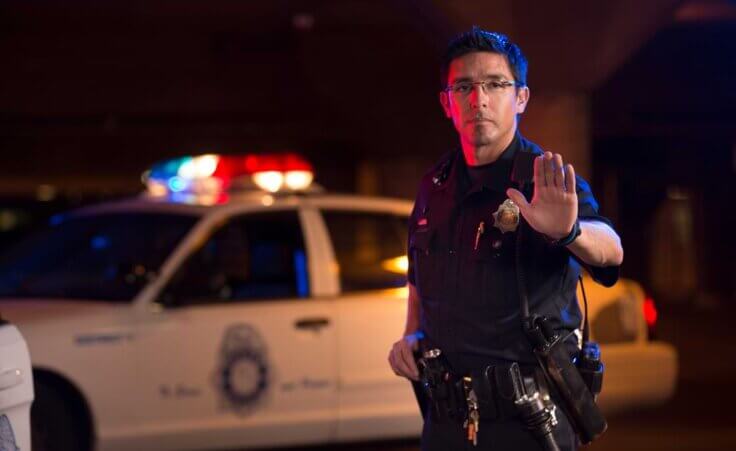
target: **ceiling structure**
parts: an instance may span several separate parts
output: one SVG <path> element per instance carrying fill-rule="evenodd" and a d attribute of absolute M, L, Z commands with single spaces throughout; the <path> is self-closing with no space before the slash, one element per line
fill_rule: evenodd
<path fill-rule="evenodd" d="M 0 7 L 0 49 L 6 61 L 0 74 L 0 150 L 3 156 L 1 191 L 50 180 L 63 184 L 91 184 L 128 187 L 132 177 L 153 161 L 170 156 L 208 151 L 233 152 L 266 149 L 296 148 L 316 160 L 348 163 L 359 158 L 380 158 L 389 155 L 429 155 L 432 159 L 453 142 L 453 133 L 438 107 L 438 56 L 450 36 L 475 24 L 507 33 L 517 40 L 530 60 L 530 84 L 535 93 L 592 92 L 610 79 L 617 69 L 661 29 L 676 20 L 689 21 L 732 13 L 732 3 L 721 1 L 635 0 L 538 2 L 530 0 L 465 1 L 433 0 L 210 1 L 176 0 L 29 2 L 12 0 Z"/>

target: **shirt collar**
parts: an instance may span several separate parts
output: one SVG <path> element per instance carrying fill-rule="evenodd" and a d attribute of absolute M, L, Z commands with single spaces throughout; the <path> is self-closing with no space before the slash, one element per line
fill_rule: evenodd
<path fill-rule="evenodd" d="M 451 182 L 457 185 L 459 193 L 466 195 L 471 193 L 488 189 L 503 193 L 508 188 L 515 155 L 518 150 L 521 146 L 521 140 L 520 135 L 517 130 L 512 141 L 502 153 L 497 160 L 491 163 L 477 167 L 483 171 L 482 180 L 478 183 L 474 185 L 468 172 L 469 170 L 464 157 L 461 151 L 450 175 Z"/>

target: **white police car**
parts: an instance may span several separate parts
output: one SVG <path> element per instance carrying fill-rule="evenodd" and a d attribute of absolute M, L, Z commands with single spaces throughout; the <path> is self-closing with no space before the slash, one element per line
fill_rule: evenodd
<path fill-rule="evenodd" d="M 7 451 L 29 450 L 31 438 L 30 430 L 30 410 L 33 397 L 33 383 L 30 358 L 26 344 L 21 334 L 15 326 L 0 318 L 0 450 Z"/>
<path fill-rule="evenodd" d="M 141 198 L 98 205 L 53 218 L 49 227 L 20 244 L 0 260 L 0 310 L 21 328 L 31 349 L 37 398 L 33 408 L 34 450 L 202 450 L 378 439 L 418 435 L 422 424 L 410 385 L 390 372 L 385 353 L 403 329 L 406 312 L 406 223 L 412 204 L 404 200 L 326 194 L 312 184 L 311 166 L 294 154 L 239 157 L 208 155 L 171 160 L 155 166 L 145 176 L 149 189 Z M 649 349 L 642 311 L 626 307 L 638 303 L 618 292 L 589 292 L 593 324 L 606 305 L 627 304 L 616 314 L 626 339 L 632 336 L 626 325 L 633 325 L 634 341 L 621 344 L 621 356 Z M 649 360 L 608 361 L 607 381 L 642 371 L 672 357 L 666 351 Z M 627 399 L 615 400 L 624 406 L 654 400 L 644 388 Z M 617 346 L 604 344 L 604 358 Z"/>

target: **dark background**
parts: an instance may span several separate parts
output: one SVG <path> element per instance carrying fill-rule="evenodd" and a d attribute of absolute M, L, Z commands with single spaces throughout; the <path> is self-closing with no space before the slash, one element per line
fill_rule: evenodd
<path fill-rule="evenodd" d="M 475 24 L 511 35 L 530 60 L 531 103 L 521 122 L 521 132 L 547 149 L 562 153 L 592 184 L 605 214 L 615 221 L 625 247 L 624 275 L 640 282 L 655 299 L 662 315 L 660 337 L 676 343 L 681 354 L 680 388 L 672 406 L 620 421 L 638 429 L 646 415 L 662 427 L 660 437 L 704 414 L 716 404 L 693 408 L 694 394 L 685 390 L 732 382 L 730 317 L 736 300 L 736 204 L 736 2 L 727 0 L 572 1 L 540 2 L 531 0 L 465 1 L 438 0 L 196 1 L 10 1 L 0 3 L 0 246 L 6 246 L 53 212 L 100 200 L 136 194 L 142 190 L 140 174 L 156 160 L 187 154 L 295 150 L 314 162 L 317 180 L 329 190 L 412 198 L 422 172 L 457 140 L 437 101 L 439 55 L 449 37 Z M 722 370 L 715 379 L 701 378 L 700 366 L 714 365 Z M 722 424 L 725 411 L 719 411 L 710 424 Z"/>
<path fill-rule="evenodd" d="M 412 198 L 420 176 L 437 157 L 455 144 L 454 132 L 437 103 L 439 54 L 450 36 L 475 24 L 507 33 L 520 43 L 530 61 L 531 104 L 521 123 L 522 132 L 548 149 L 561 152 L 591 182 L 606 214 L 615 221 L 627 248 L 624 274 L 641 282 L 661 300 L 708 304 L 732 302 L 736 288 L 733 197 L 736 162 L 736 1 L 612 1 L 594 4 L 569 0 L 547 5 L 531 1 L 343 0 L 339 1 L 64 1 L 5 1 L 0 7 L 0 156 L 0 198 L 8 208 L 0 213 L 1 245 L 44 212 L 141 191 L 140 174 L 154 162 L 172 156 L 210 152 L 233 153 L 290 149 L 304 154 L 315 163 L 318 181 L 331 190 Z M 19 208 L 38 199 L 46 201 L 30 216 Z"/>

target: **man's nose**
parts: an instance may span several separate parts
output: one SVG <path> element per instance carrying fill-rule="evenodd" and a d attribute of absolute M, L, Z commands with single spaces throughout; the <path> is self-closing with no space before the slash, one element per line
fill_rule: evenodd
<path fill-rule="evenodd" d="M 488 107 L 489 98 L 482 84 L 477 84 L 473 86 L 472 91 L 470 95 L 470 103 L 473 108 L 484 108 Z"/>

